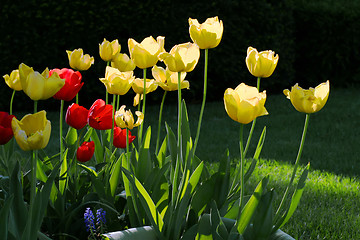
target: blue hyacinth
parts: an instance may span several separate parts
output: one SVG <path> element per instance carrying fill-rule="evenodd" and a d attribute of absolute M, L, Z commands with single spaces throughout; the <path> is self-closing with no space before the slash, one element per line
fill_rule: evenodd
<path fill-rule="evenodd" d="M 101 226 L 106 224 L 106 211 L 101 208 L 97 210 L 96 215 L 96 220 L 97 218 L 96 224 L 97 226 Z"/>
<path fill-rule="evenodd" d="M 84 215 L 84 220 L 86 228 L 87 233 L 88 232 L 92 232 L 90 233 L 94 232 L 95 228 L 94 218 L 95 220 L 95 218 L 91 209 L 90 208 L 86 208 Z"/>

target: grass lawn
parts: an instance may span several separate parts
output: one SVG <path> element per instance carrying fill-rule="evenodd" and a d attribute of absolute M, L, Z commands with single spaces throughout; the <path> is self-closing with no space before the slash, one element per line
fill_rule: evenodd
<path fill-rule="evenodd" d="M 328 102 L 320 112 L 311 115 L 308 132 L 301 160 L 301 168 L 310 162 L 311 169 L 303 196 L 299 206 L 292 218 L 282 229 L 297 239 L 360 239 L 360 161 L 357 149 L 360 135 L 360 110 L 359 92 L 355 89 L 342 89 L 338 90 L 331 90 Z M 265 174 L 270 174 L 270 181 L 269 186 L 275 188 L 278 193 L 278 199 L 282 196 L 286 184 L 289 180 L 297 153 L 305 118 L 305 114 L 297 112 L 283 95 L 269 96 L 265 105 L 270 115 L 258 118 L 252 144 L 247 157 L 251 157 L 258 139 L 263 127 L 267 126 L 267 134 L 260 160 L 256 169 L 249 181 L 248 189 L 253 189 Z M 214 166 L 224 152 L 228 147 L 233 162 L 239 161 L 239 148 L 238 144 L 239 124 L 230 119 L 226 113 L 222 102 L 211 102 L 206 105 L 197 154 L 201 159 Z M 152 144 L 155 148 L 155 142 L 159 105 L 146 107 L 146 125 L 151 125 L 153 135 Z M 53 130 L 51 143 L 45 151 L 58 152 L 58 113 L 49 113 L 48 117 L 53 123 Z M 163 118 L 176 131 L 177 108 L 176 104 L 165 104 Z M 193 137 L 195 136 L 200 105 L 196 104 L 189 104 L 188 109 Z M 245 127 L 245 134 L 250 129 L 251 123 Z"/>

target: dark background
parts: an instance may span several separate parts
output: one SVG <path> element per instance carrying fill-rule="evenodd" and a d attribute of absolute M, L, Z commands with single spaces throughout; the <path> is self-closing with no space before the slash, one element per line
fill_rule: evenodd
<path fill-rule="evenodd" d="M 256 87 L 256 79 L 248 71 L 245 64 L 246 51 L 248 46 L 256 47 L 259 51 L 271 49 L 279 55 L 279 63 L 274 73 L 270 78 L 262 80 L 261 88 L 266 89 L 268 94 L 276 94 L 298 82 L 303 87 L 313 87 L 329 78 L 332 88 L 357 87 L 360 82 L 359 54 L 360 42 L 360 1 L 342 1 L 320 0 L 316 1 L 286 0 L 233 0 L 212 1 L 206 0 L 189 1 L 163 0 L 156 1 L 104 0 L 71 0 L 55 1 L 33 0 L 2 0 L 0 11 L 0 74 L 5 75 L 18 68 L 20 63 L 24 63 L 41 72 L 47 67 L 52 68 L 69 67 L 66 51 L 81 48 L 87 53 L 95 57 L 95 64 L 88 71 L 82 72 L 85 84 L 80 93 L 80 104 L 88 107 L 98 98 L 105 98 L 105 89 L 98 79 L 104 76 L 105 64 L 99 56 L 98 47 L 105 37 L 109 41 L 118 39 L 122 47 L 121 52 L 128 54 L 127 39 L 132 38 L 139 42 L 150 35 L 155 38 L 160 35 L 165 37 L 165 48 L 168 52 L 175 44 L 191 41 L 188 31 L 188 17 L 195 18 L 201 23 L 209 17 L 217 16 L 223 21 L 224 27 L 223 39 L 218 47 L 209 51 L 208 101 L 221 101 L 226 87 L 235 88 L 241 81 Z M 198 66 L 186 77 L 190 82 L 191 91 L 184 91 L 186 102 L 201 102 L 203 82 L 203 50 Z M 0 110 L 7 112 L 12 91 L 2 80 L 0 86 Z M 23 92 L 15 94 L 14 111 L 33 109 L 29 99 Z M 59 108 L 59 104 L 54 104 L 54 99 L 39 102 L 41 107 L 50 110 Z M 162 93 L 151 93 L 148 98 L 150 103 L 160 103 Z M 132 91 L 121 100 L 131 102 L 133 95 Z M 136 69 L 135 76 L 142 78 L 142 71 Z"/>

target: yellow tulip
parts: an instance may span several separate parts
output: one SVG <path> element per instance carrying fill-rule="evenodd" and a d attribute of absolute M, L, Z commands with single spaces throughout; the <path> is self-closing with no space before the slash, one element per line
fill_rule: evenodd
<path fill-rule="evenodd" d="M 165 51 L 164 48 L 164 44 L 165 38 L 161 36 L 158 36 L 156 42 L 155 39 L 151 36 L 146 38 L 140 43 L 136 42 L 134 39 L 130 38 L 128 41 L 128 45 L 130 56 L 130 57 L 134 62 L 136 66 L 142 69 L 148 68 L 154 66 L 158 61 L 158 56 L 160 53 Z"/>
<path fill-rule="evenodd" d="M 144 92 L 144 79 L 136 78 L 133 83 L 132 86 L 133 91 L 138 94 L 143 94 Z M 147 94 L 156 90 L 158 86 L 158 85 L 155 80 L 151 79 L 146 79 L 146 94 Z"/>
<path fill-rule="evenodd" d="M 291 102 L 297 111 L 305 113 L 313 113 L 317 112 L 323 108 L 327 101 L 329 94 L 330 88 L 329 79 L 325 82 L 320 84 L 315 88 L 303 89 L 296 84 L 292 87 L 290 92 L 287 88 L 283 92 Z"/>
<path fill-rule="evenodd" d="M 113 67 L 119 69 L 119 71 L 123 72 L 132 71 L 136 68 L 136 66 L 132 59 L 126 54 L 119 53 L 117 54 L 116 54 L 112 60 L 111 65 Z"/>
<path fill-rule="evenodd" d="M 204 23 L 200 24 L 199 23 L 197 19 L 193 19 L 189 18 L 188 23 L 189 21 L 189 30 L 190 36 L 194 43 L 198 45 L 200 49 L 205 49 L 214 48 L 218 46 L 221 40 L 223 33 L 223 23 L 220 19 L 220 22 L 217 16 L 216 17 L 208 18 Z"/>
<path fill-rule="evenodd" d="M 264 106 L 266 99 L 266 91 L 259 93 L 256 87 L 249 86 L 243 83 L 241 83 L 234 89 L 229 88 L 225 90 L 224 97 L 224 103 L 226 111 L 231 119 L 240 123 L 245 124 L 249 123 L 259 116 L 267 115 L 268 113 Z"/>
<path fill-rule="evenodd" d="M 69 62 L 70 67 L 77 70 L 81 71 L 84 70 L 88 70 L 94 62 L 94 57 L 90 57 L 90 55 L 88 54 L 83 55 L 83 49 L 79 48 L 72 51 L 66 50 L 68 56 Z"/>
<path fill-rule="evenodd" d="M 200 56 L 200 52 L 199 48 L 196 44 L 188 42 L 188 43 L 179 44 L 174 46 L 169 53 L 165 52 L 161 53 L 159 57 L 166 65 L 169 69 L 170 71 L 175 72 L 189 72 L 193 70 L 198 62 Z"/>
<path fill-rule="evenodd" d="M 126 110 L 125 112 L 125 105 L 122 105 L 119 110 L 115 112 L 115 121 L 117 126 L 121 128 L 127 128 L 131 130 L 132 129 L 142 124 L 144 117 L 143 113 L 139 111 L 134 112 L 137 116 L 138 117 L 136 123 L 134 123 L 134 118 L 132 113 L 131 110 Z"/>
<path fill-rule="evenodd" d="M 279 57 L 277 54 L 275 57 L 275 53 L 271 50 L 263 51 L 259 53 L 255 48 L 249 47 L 248 47 L 247 51 L 246 64 L 248 69 L 253 76 L 257 77 L 266 78 L 271 76 L 275 69 L 277 65 Z"/>
<path fill-rule="evenodd" d="M 20 81 L 19 70 L 17 69 L 18 70 L 13 70 L 10 74 L 10 76 L 7 74 L 3 76 L 7 85 L 14 90 L 19 91 L 23 90 L 22 89 L 21 83 Z"/>
<path fill-rule="evenodd" d="M 22 63 L 19 67 L 19 73 L 21 85 L 24 92 L 33 100 L 45 100 L 50 98 L 56 94 L 65 84 L 65 79 L 61 79 L 55 71 L 49 78 L 49 71 L 47 67 L 41 74 L 39 72 L 35 71 L 30 67 Z"/>
<path fill-rule="evenodd" d="M 173 91 L 178 90 L 178 73 L 176 72 L 172 72 L 167 68 L 166 70 L 163 68 L 155 65 L 152 69 L 152 74 L 158 84 L 163 90 L 168 91 Z M 185 88 L 189 89 L 189 82 L 186 80 L 184 80 L 187 73 L 185 72 L 181 72 L 180 78 L 181 84 L 181 89 Z"/>
<path fill-rule="evenodd" d="M 121 48 L 121 46 L 118 41 L 117 39 L 110 42 L 104 38 L 103 42 L 100 44 L 99 45 L 99 54 L 103 61 L 110 61 L 114 58 L 116 54 L 120 52 Z"/>
<path fill-rule="evenodd" d="M 15 139 L 21 149 L 25 151 L 40 149 L 42 149 L 46 147 L 49 141 L 51 130 L 51 125 L 50 121 L 46 117 L 46 111 L 41 111 L 34 114 L 28 114 L 23 117 L 20 121 L 13 117 L 11 124 Z"/>
<path fill-rule="evenodd" d="M 108 66 L 106 68 L 105 78 L 100 78 L 100 81 L 104 84 L 106 88 L 108 93 L 113 94 L 120 95 L 124 95 L 128 92 L 131 87 L 135 77 L 133 75 L 133 71 L 124 72 L 120 72 L 118 69 Z"/>

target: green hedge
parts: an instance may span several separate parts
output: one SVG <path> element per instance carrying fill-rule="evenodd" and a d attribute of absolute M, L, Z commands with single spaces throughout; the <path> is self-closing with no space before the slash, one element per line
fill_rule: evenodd
<path fill-rule="evenodd" d="M 358 51 L 355 47 L 359 40 L 358 24 L 360 24 L 357 3 L 351 8 L 332 8 L 330 2 L 325 0 L 313 4 L 309 1 L 285 0 L 259 0 L 255 1 L 235 0 L 210 1 L 206 0 L 190 1 L 183 0 L 135 1 L 126 0 L 118 1 L 105 0 L 97 1 L 63 0 L 60 5 L 58 1 L 30 0 L 24 1 L 19 4 L 11 0 L 5 0 L 0 9 L 0 30 L 2 37 L 0 44 L 0 75 L 8 74 L 22 62 L 41 72 L 45 67 L 54 68 L 69 67 L 65 50 L 80 48 L 95 57 L 95 65 L 83 73 L 85 84 L 80 93 L 82 104 L 89 106 L 97 97 L 104 98 L 104 88 L 97 78 L 104 76 L 105 63 L 99 58 L 98 45 L 105 38 L 109 40 L 118 39 L 122 46 L 121 52 L 128 53 L 127 40 L 131 37 L 138 41 L 148 36 L 165 36 L 165 48 L 169 51 L 174 44 L 191 41 L 188 31 L 188 17 L 197 18 L 201 23 L 208 17 L 218 16 L 224 23 L 224 33 L 222 41 L 218 47 L 209 51 L 209 79 L 208 100 L 221 100 L 226 87 L 236 87 L 241 81 L 255 86 L 255 79 L 246 69 L 245 60 L 247 47 L 252 46 L 260 50 L 273 49 L 280 57 L 277 69 L 271 77 L 262 81 L 262 88 L 266 88 L 269 94 L 279 92 L 297 82 L 305 86 L 330 79 L 333 85 L 347 86 L 349 82 L 358 82 L 359 70 L 356 63 L 359 57 Z M 198 67 L 186 77 L 191 83 L 191 90 L 184 93 L 187 101 L 201 101 L 203 77 L 203 54 Z M 2 81 L 0 91 L 3 97 L 0 105 L 0 109 L 7 109 L 11 92 Z M 17 93 L 16 109 L 29 109 L 27 97 Z M 154 93 L 149 95 L 149 101 L 159 101 L 162 94 Z M 43 101 L 46 107 L 58 106 L 52 101 Z M 136 76 L 142 77 L 141 71 L 136 70 Z"/>

